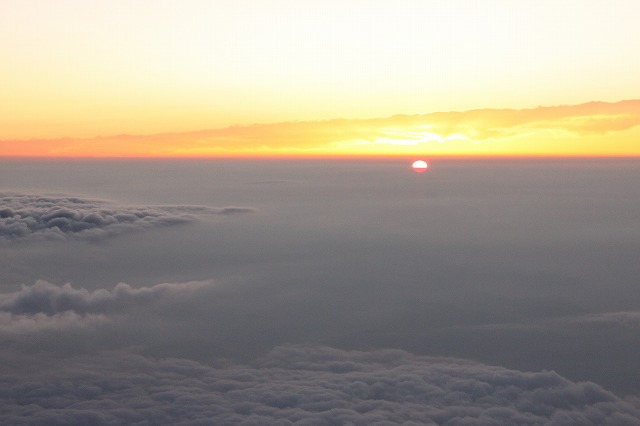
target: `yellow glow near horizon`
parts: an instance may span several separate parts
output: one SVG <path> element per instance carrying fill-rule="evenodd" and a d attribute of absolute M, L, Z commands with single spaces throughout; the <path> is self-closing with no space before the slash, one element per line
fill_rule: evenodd
<path fill-rule="evenodd" d="M 80 155 L 84 145 L 85 155 L 206 155 L 279 154 L 360 152 L 365 145 L 370 153 L 400 153 L 434 144 L 438 152 L 458 152 L 471 143 L 470 152 L 480 152 L 489 144 L 492 151 L 523 152 L 522 146 L 510 147 L 514 135 L 490 142 L 482 123 L 469 121 L 454 132 L 396 125 L 392 122 L 372 136 L 333 135 L 329 139 L 305 132 L 312 139 L 278 145 L 267 135 L 264 147 L 187 141 L 162 144 L 129 145 L 113 135 L 182 133 L 240 125 L 250 127 L 255 123 L 330 122 L 335 118 L 356 121 L 373 117 L 493 108 L 534 108 L 539 105 L 574 105 L 592 101 L 615 101 L 640 98 L 640 51 L 637 47 L 640 1 L 614 0 L 603 2 L 576 0 L 483 0 L 385 0 L 377 1 L 353 0 L 136 0 L 117 2 L 101 0 L 4 0 L 0 2 L 0 49 L 3 59 L 0 93 L 0 141 L 78 139 L 86 140 L 71 146 L 43 143 L 40 150 L 27 147 L 2 148 L 0 155 L 22 152 L 44 155 Z M 566 152 L 578 151 L 572 136 L 564 139 L 553 134 L 554 143 L 567 143 Z M 597 121 L 594 117 L 574 116 L 565 119 Z M 532 135 L 548 134 L 535 127 L 526 130 Z"/>
<path fill-rule="evenodd" d="M 246 125 L 199 131 L 143 135 L 121 135 L 91 138 L 69 138 L 23 141 L 0 141 L 0 153 L 6 156 L 68 156 L 72 157 L 93 156 L 150 156 L 155 157 L 224 156 L 395 156 L 437 155 L 448 156 L 462 155 L 493 156 L 507 155 L 522 156 L 558 155 L 583 156 L 640 156 L 640 99 L 613 103 L 595 102 L 571 106 L 543 107 L 525 110 L 489 109 L 418 115 L 403 115 L 373 119 L 350 119 Z"/>

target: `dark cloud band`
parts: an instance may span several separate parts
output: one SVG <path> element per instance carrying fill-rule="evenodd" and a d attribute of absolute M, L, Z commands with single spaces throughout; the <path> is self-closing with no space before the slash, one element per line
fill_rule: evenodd
<path fill-rule="evenodd" d="M 58 197 L 27 194 L 0 193 L 0 238 L 11 239 L 22 239 L 32 237 L 61 238 L 76 237 L 95 238 L 123 233 L 128 231 L 189 223 L 210 215 L 228 215 L 253 212 L 251 208 L 237 207 L 214 208 L 203 206 L 146 206 L 138 207 L 117 205 L 104 202 L 73 197 Z"/>
<path fill-rule="evenodd" d="M 579 424 L 583 425 L 640 424 L 640 411 L 636 401 L 621 399 L 592 383 L 573 383 L 553 372 L 530 373 L 452 359 L 417 357 L 398 350 L 380 350 L 369 352 L 354 352 L 314 346 L 284 346 L 277 348 L 255 365 L 218 368 L 183 359 L 166 359 L 156 360 L 122 351 L 73 359 L 63 368 L 39 372 L 37 377 L 18 381 L 16 373 L 5 375 L 4 380 L 14 383 L 0 394 L 3 408 L 1 419 L 8 424 L 212 424 L 220 425 L 253 424 L 308 425 L 435 424 L 447 425 L 460 424 L 495 425 Z"/>

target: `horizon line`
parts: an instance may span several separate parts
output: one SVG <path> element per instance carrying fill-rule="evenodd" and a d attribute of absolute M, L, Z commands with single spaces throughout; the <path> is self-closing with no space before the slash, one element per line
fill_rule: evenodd
<path fill-rule="evenodd" d="M 0 155 L 0 161 L 7 160 L 103 160 L 223 160 L 247 160 L 251 161 L 292 160 L 314 161 L 319 160 L 398 160 L 405 159 L 409 161 L 414 159 L 433 160 L 530 160 L 563 159 L 570 160 L 592 159 L 623 160 L 640 159 L 640 154 L 624 155 L 596 154 L 585 154 L 581 155 L 571 154 L 534 154 L 530 155 L 510 154 L 485 154 L 463 155 L 415 154 L 417 155 L 393 154 L 333 155 L 297 155 L 242 155 L 176 156 L 104 156 L 100 155 L 92 156 L 40 156 L 22 155 L 6 156 Z"/>

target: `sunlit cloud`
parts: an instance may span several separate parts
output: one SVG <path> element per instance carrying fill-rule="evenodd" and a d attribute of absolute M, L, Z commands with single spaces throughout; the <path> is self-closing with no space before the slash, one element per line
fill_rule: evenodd
<path fill-rule="evenodd" d="M 418 115 L 399 115 L 385 118 L 365 119 L 344 119 L 230 126 L 226 128 L 193 132 L 146 135 L 121 135 L 88 139 L 71 139 L 16 141 L 0 141 L 0 155 L 33 156 L 221 156 L 405 155 L 410 154 L 447 155 L 640 155 L 637 139 L 640 122 L 640 99 L 614 103 L 594 102 L 572 106 L 568 105 L 519 110 L 509 109 L 482 109 L 459 112 L 442 112 Z M 609 136 L 615 133 L 615 140 Z"/>
<path fill-rule="evenodd" d="M 396 127 L 380 130 L 386 136 L 378 138 L 373 141 L 374 144 L 416 146 L 422 144 L 428 144 L 433 142 L 442 143 L 449 141 L 466 141 L 473 142 L 473 139 L 462 133 L 455 133 L 444 135 L 429 131 L 433 126 L 428 125 L 420 126 L 400 127 Z"/>

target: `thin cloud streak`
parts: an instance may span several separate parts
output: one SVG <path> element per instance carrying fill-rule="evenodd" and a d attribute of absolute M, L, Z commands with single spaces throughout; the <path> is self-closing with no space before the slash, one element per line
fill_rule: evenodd
<path fill-rule="evenodd" d="M 93 327 L 110 323 L 111 319 L 105 315 L 99 314 L 89 314 L 81 315 L 72 311 L 65 311 L 65 312 L 48 315 L 44 313 L 39 313 L 28 315 L 15 314 L 8 312 L 0 312 L 0 334 L 19 335 L 40 332 L 63 332 L 74 329 L 89 327 Z"/>
<path fill-rule="evenodd" d="M 471 326 L 456 327 L 479 330 L 515 330 L 556 329 L 562 326 L 572 326 L 576 327 L 594 325 L 603 325 L 633 328 L 640 327 L 640 311 L 616 311 L 612 312 L 605 312 L 582 315 L 567 316 L 538 320 L 529 320 L 526 322 L 514 322 L 487 324 Z"/>

